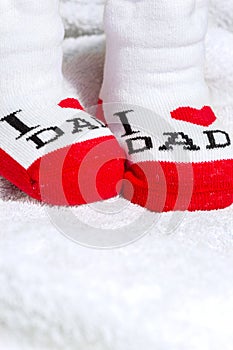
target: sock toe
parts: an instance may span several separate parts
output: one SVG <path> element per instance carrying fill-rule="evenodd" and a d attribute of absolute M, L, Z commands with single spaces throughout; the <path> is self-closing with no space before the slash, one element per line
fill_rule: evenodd
<path fill-rule="evenodd" d="M 156 212 L 181 211 L 187 210 L 192 211 L 203 210 L 203 211 L 227 208 L 233 203 L 233 160 L 222 160 L 224 161 L 206 162 L 196 164 L 163 162 L 144 162 L 130 165 L 125 174 L 125 183 L 123 191 L 124 197 L 134 203 Z"/>

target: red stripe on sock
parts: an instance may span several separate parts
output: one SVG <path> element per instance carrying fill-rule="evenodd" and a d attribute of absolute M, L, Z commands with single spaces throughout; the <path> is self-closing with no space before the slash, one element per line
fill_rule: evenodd
<path fill-rule="evenodd" d="M 55 205 L 76 205 L 89 203 L 113 197 L 117 194 L 117 184 L 123 179 L 125 157 L 124 153 L 113 136 L 108 136 L 87 141 L 60 149 L 54 152 L 48 154 L 34 162 L 28 169 L 24 168 L 0 148 L 0 175 L 8 180 L 30 196 L 40 201 Z"/>
<path fill-rule="evenodd" d="M 125 175 L 124 197 L 141 206 L 156 212 L 165 212 L 175 210 L 187 210 L 191 211 L 202 210 L 211 210 L 224 208 L 233 204 L 233 160 L 224 160 L 220 161 L 187 164 L 183 163 L 157 162 L 143 162 L 131 165 Z"/>

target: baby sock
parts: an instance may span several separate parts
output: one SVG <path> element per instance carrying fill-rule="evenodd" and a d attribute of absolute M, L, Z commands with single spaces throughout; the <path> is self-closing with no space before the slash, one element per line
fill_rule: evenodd
<path fill-rule="evenodd" d="M 100 97 L 104 104 L 104 114 L 109 126 L 118 138 L 128 156 L 128 165 L 125 177 L 124 196 L 133 202 L 155 211 L 186 210 L 207 210 L 223 208 L 233 203 L 233 173 L 232 146 L 233 134 L 227 125 L 222 126 L 210 106 L 209 92 L 204 79 L 203 67 L 205 55 L 204 40 L 207 28 L 208 7 L 206 0 L 108 0 L 105 11 L 105 29 L 107 38 L 106 59 L 103 84 Z"/>
<path fill-rule="evenodd" d="M 116 195 L 116 184 L 123 178 L 124 160 L 124 154 L 110 130 L 94 118 L 84 112 L 78 100 L 67 95 L 63 87 L 62 64 L 62 53 L 63 27 L 59 12 L 59 0 L 1 0 L 0 7 L 0 93 L 1 97 L 0 108 L 0 174 L 32 197 L 51 204 L 62 205 L 76 205 L 109 198 Z"/>

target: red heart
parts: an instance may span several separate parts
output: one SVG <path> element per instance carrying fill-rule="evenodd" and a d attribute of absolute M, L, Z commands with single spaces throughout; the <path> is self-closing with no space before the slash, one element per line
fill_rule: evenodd
<path fill-rule="evenodd" d="M 174 119 L 183 121 L 202 126 L 209 126 L 216 121 L 216 117 L 212 109 L 208 106 L 204 106 L 201 110 L 189 107 L 181 107 L 172 112 L 171 113 L 172 118 Z"/>
<path fill-rule="evenodd" d="M 72 98 L 68 98 L 63 100 L 62 100 L 58 105 L 63 108 L 67 108 L 78 109 L 83 110 L 83 107 L 82 106 L 77 99 Z"/>

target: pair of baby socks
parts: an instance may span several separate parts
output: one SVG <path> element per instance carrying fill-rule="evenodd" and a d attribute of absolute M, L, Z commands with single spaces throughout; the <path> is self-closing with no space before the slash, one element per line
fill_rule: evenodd
<path fill-rule="evenodd" d="M 48 203 L 62 205 L 76 205 L 114 197 L 117 193 L 117 184 L 124 178 L 123 196 L 135 203 L 154 211 L 185 210 L 207 210 L 223 208 L 233 203 L 232 130 L 220 124 L 212 109 L 208 90 L 204 78 L 204 40 L 206 35 L 208 6 L 206 0 L 107 0 L 105 12 L 105 29 L 107 40 L 104 80 L 100 95 L 103 105 L 104 117 L 109 129 L 98 119 L 86 113 L 75 96 L 68 96 L 64 89 L 61 69 L 62 57 L 61 43 L 63 38 L 63 28 L 59 14 L 59 0 L 21 0 L 4 0 L 0 5 L 0 91 L 1 95 L 0 116 L 0 174 L 31 196 Z"/>

